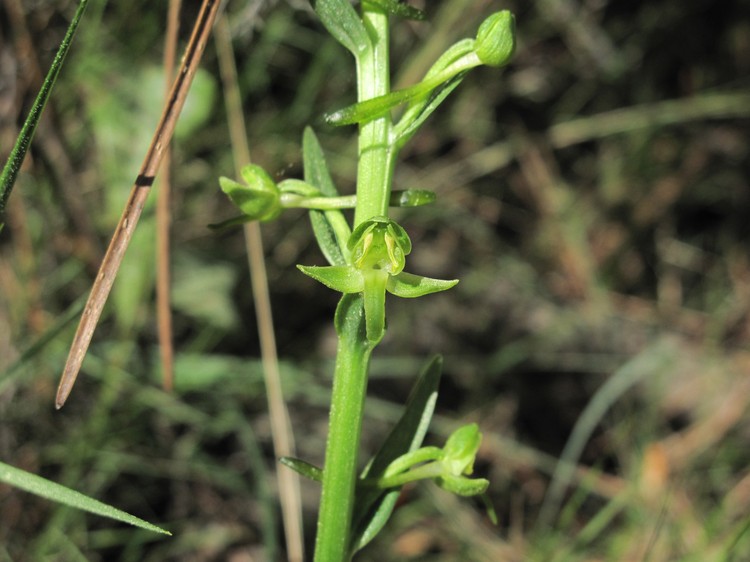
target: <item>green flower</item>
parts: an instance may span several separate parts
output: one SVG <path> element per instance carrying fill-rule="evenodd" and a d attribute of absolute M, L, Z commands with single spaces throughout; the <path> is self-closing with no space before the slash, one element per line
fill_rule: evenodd
<path fill-rule="evenodd" d="M 489 485 L 489 481 L 483 478 L 468 478 L 473 472 L 474 463 L 482 438 L 477 423 L 471 423 L 457 429 L 448 438 L 443 448 L 428 446 L 409 452 L 395 459 L 388 467 L 380 478 L 373 484 L 383 489 L 401 486 L 409 482 L 430 479 L 447 491 L 463 496 L 473 496 L 483 494 Z"/>
<path fill-rule="evenodd" d="M 469 424 L 460 428 L 450 435 L 443 448 L 440 463 L 442 467 L 442 473 L 436 480 L 438 485 L 442 488 L 453 493 L 464 496 L 473 496 L 483 493 L 490 483 L 485 479 L 480 478 L 474 479 L 466 477 L 473 473 L 473 465 L 481 442 L 482 436 L 476 424 Z"/>
<path fill-rule="evenodd" d="M 297 266 L 302 272 L 335 290 L 344 293 L 363 293 L 365 312 L 367 338 L 372 342 L 377 342 L 382 338 L 385 328 L 385 291 L 403 298 L 413 298 L 448 289 L 454 286 L 459 280 L 437 280 L 404 272 L 405 258 L 411 251 L 411 241 L 403 228 L 393 221 L 385 217 L 374 217 L 358 226 L 352 233 L 347 244 L 351 257 L 351 263 L 339 266 Z"/>
<path fill-rule="evenodd" d="M 243 215 L 214 226 L 218 228 L 255 220 L 269 221 L 277 217 L 282 212 L 281 192 L 278 186 L 262 167 L 251 164 L 242 167 L 241 174 L 245 184 L 240 183 L 226 177 L 220 177 L 219 181 L 222 191 L 227 195 L 234 205 L 239 208 Z"/>

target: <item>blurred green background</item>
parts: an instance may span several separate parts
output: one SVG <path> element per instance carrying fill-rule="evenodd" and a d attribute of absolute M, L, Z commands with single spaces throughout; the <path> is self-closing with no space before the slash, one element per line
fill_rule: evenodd
<path fill-rule="evenodd" d="M 429 442 L 441 443 L 459 422 L 477 421 L 485 434 L 475 473 L 488 479 L 500 525 L 492 526 L 480 502 L 452 497 L 429 483 L 406 489 L 391 523 L 359 559 L 439 561 L 749 560 L 750 556 L 750 170 L 750 1 L 539 0 L 534 2 L 473 0 L 413 1 L 428 11 L 428 22 L 393 22 L 394 85 L 412 85 L 451 42 L 474 34 L 479 23 L 494 10 L 510 9 L 517 15 L 518 51 L 508 68 L 474 70 L 404 150 L 394 185 L 435 190 L 439 200 L 432 206 L 393 212 L 413 238 L 410 272 L 462 281 L 448 293 L 388 304 L 389 333 L 375 357 L 363 437 L 364 453 L 373 453 L 394 421 L 423 362 L 434 352 L 445 355 L 445 376 Z M 242 231 L 212 232 L 206 227 L 235 213 L 218 188 L 218 175 L 234 175 L 214 44 L 210 43 L 174 143 L 173 286 L 177 383 L 173 395 L 161 391 L 154 311 L 154 211 L 147 207 L 73 395 L 63 410 L 54 412 L 53 396 L 77 317 L 161 112 L 166 3 L 91 1 L 9 205 L 6 228 L 0 236 L 0 460 L 55 480 L 172 530 L 172 539 L 135 530 L 0 486 L 0 560 L 267 561 L 284 559 L 270 434 Z M 352 192 L 356 162 L 354 128 L 325 128 L 320 115 L 354 101 L 355 76 L 349 55 L 327 35 L 302 0 L 246 2 L 227 3 L 253 160 L 279 178 L 301 176 L 300 138 L 305 124 L 316 127 L 341 192 Z M 301 458 L 322 464 L 335 336 L 330 325 L 337 295 L 297 272 L 295 263 L 323 265 L 303 212 L 289 212 L 263 229 L 284 385 Z M 0 4 L 0 155 L 5 159 L 75 8 L 75 1 L 4 0 Z M 302 484 L 308 545 L 314 540 L 318 485 Z M 183 7 L 181 46 L 200 4 L 194 0 Z"/>

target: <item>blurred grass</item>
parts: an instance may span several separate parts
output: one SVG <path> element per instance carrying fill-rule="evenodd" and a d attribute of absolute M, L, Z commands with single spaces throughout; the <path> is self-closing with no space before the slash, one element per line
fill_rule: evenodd
<path fill-rule="evenodd" d="M 506 7 L 516 12 L 520 45 L 514 62 L 502 72 L 484 68 L 471 76 L 407 147 L 396 174 L 397 187 L 430 188 L 440 193 L 436 206 L 398 212 L 414 243 L 412 271 L 463 279 L 455 291 L 413 302 L 389 303 L 389 333 L 375 360 L 363 445 L 371 453 L 397 414 L 423 358 L 444 352 L 446 376 L 431 439 L 440 443 L 460 420 L 478 421 L 486 436 L 476 471 L 491 480 L 490 495 L 502 522 L 491 528 L 480 504 L 453 498 L 428 485 L 407 490 L 391 524 L 361 560 L 498 561 L 659 560 L 736 561 L 750 559 L 750 417 L 750 262 L 748 256 L 750 48 L 747 1 L 650 2 L 549 0 L 533 2 L 430 1 L 430 22 L 395 25 L 394 59 L 400 84 L 413 83 L 445 45 L 471 32 L 490 11 Z M 71 402 L 55 414 L 51 398 L 74 326 L 58 326 L 88 287 L 134 171 L 130 156 L 142 154 L 160 104 L 158 69 L 166 7 L 147 2 L 92 3 L 12 198 L 0 251 L 0 458 L 160 524 L 176 535 L 164 540 L 0 487 L 0 560 L 281 560 L 269 431 L 241 232 L 211 233 L 205 226 L 233 214 L 215 179 L 232 168 L 227 134 L 212 48 L 207 53 L 204 94 L 195 98 L 200 114 L 175 144 L 174 215 L 177 393 L 169 396 L 157 388 L 158 367 L 152 306 L 150 241 L 144 233 L 140 256 L 129 252 L 121 279 Z M 296 3 L 229 3 L 251 146 L 257 161 L 281 178 L 301 175 L 299 145 L 304 124 L 316 125 L 342 192 L 353 189 L 353 131 L 321 128 L 320 114 L 353 101 L 354 71 L 346 55 Z M 295 274 L 294 263 L 322 264 L 303 215 L 291 213 L 264 227 L 283 372 L 301 458 L 321 463 L 334 339 L 330 323 L 336 296 Z M 46 66 L 64 31 L 71 7 L 45 0 L 32 3 L 4 2 L 0 11 L 0 154 L 6 155 L 40 80 L 32 69 Z M 638 374 L 641 381 L 597 413 L 554 517 L 542 526 L 538 514 L 561 455 L 586 405 L 621 367 L 667 341 L 666 369 Z M 306 482 L 303 489 L 308 540 L 313 540 L 318 486 Z"/>

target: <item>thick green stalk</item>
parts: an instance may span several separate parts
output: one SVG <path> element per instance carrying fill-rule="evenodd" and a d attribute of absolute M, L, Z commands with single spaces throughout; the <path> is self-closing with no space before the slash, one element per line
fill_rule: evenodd
<path fill-rule="evenodd" d="M 343 295 L 336 312 L 336 327 L 338 335 L 338 346 L 333 384 L 328 436 L 327 440 L 315 553 L 315 561 L 320 562 L 342 562 L 348 559 L 349 538 L 357 473 L 357 456 L 367 382 L 367 374 L 370 355 L 375 344 L 367 340 L 366 333 L 363 300 L 361 295 Z"/>
<path fill-rule="evenodd" d="M 359 138 L 359 159 L 357 181 L 357 205 L 355 210 L 354 227 L 375 216 L 387 216 L 396 150 L 391 145 L 391 132 L 392 122 L 389 114 L 360 126 Z M 373 48 L 358 57 L 357 65 L 358 77 L 358 101 L 363 101 L 390 93 L 389 46 L 389 30 L 388 15 L 381 12 L 363 8 L 363 21 L 373 43 Z"/>
<path fill-rule="evenodd" d="M 344 562 L 350 558 L 349 540 L 357 477 L 357 460 L 370 354 L 378 341 L 368 341 L 365 320 L 364 301 L 361 294 L 343 296 L 336 312 L 335 324 L 339 336 L 327 441 L 315 554 L 315 562 Z M 395 152 L 391 145 L 391 118 L 387 115 L 360 126 L 359 136 L 359 159 L 357 181 L 357 200 L 353 227 L 375 216 L 387 216 L 395 156 Z M 358 100 L 362 101 L 390 93 L 388 14 L 363 6 L 362 18 L 373 45 L 357 57 L 358 85 Z"/>

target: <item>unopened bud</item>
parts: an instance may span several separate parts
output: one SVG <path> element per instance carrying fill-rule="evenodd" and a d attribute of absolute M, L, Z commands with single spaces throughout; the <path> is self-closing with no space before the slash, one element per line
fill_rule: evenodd
<path fill-rule="evenodd" d="M 475 52 L 482 63 L 488 66 L 499 67 L 507 63 L 514 52 L 516 43 L 515 34 L 515 19 L 511 11 L 503 10 L 488 17 L 481 25 L 477 33 Z"/>

